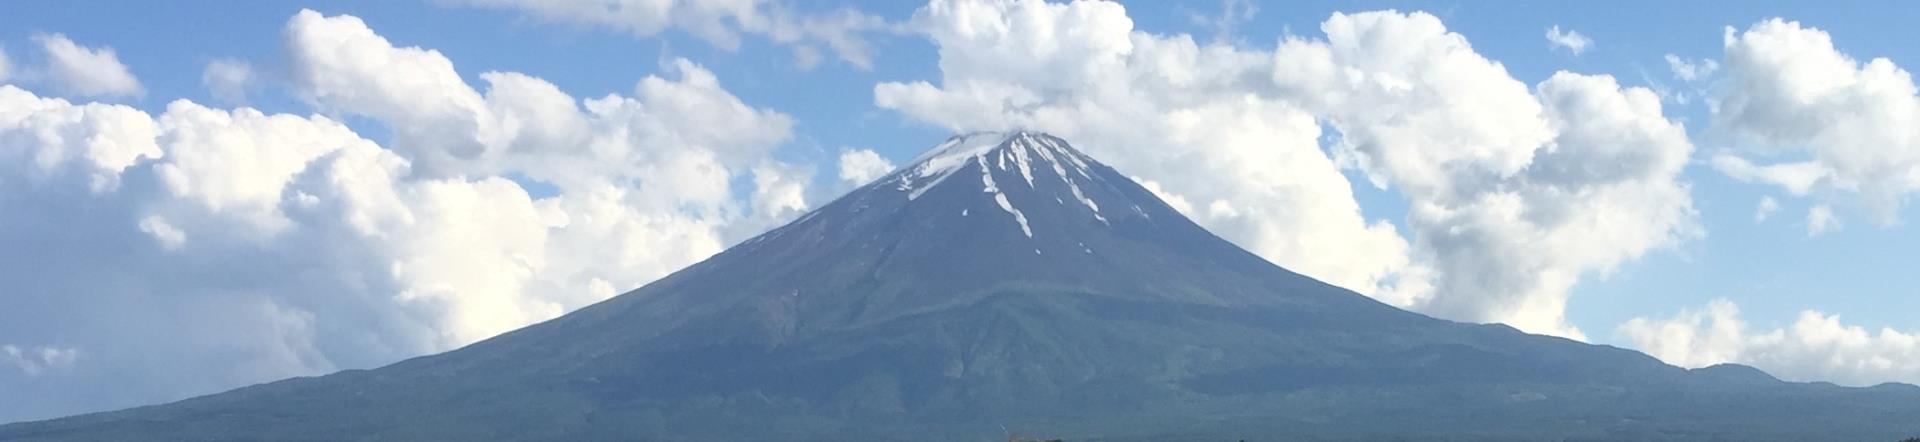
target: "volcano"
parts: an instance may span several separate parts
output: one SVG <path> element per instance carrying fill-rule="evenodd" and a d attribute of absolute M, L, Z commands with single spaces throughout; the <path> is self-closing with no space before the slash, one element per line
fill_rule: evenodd
<path fill-rule="evenodd" d="M 95 440 L 1004 440 L 1011 436 L 1079 440 L 1262 440 L 1281 439 L 1660 440 L 1894 440 L 1920 434 L 1920 388 L 1898 383 L 1864 388 L 1780 381 L 1752 368 L 1728 365 L 1687 371 L 1630 350 L 1523 333 L 1507 326 L 1458 323 L 1407 312 L 1277 266 L 1204 230 L 1124 175 L 1050 135 L 1016 132 L 955 136 L 898 170 L 782 226 L 627 294 L 456 350 L 376 368 L 285 380 L 167 404 L 0 427 L 0 439 Z"/>

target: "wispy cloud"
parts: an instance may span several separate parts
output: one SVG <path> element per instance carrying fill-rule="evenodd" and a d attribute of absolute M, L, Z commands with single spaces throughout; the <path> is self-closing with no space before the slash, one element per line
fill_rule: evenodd
<path fill-rule="evenodd" d="M 1577 56 L 1589 49 L 1594 44 L 1591 39 L 1573 30 L 1562 31 L 1558 24 L 1547 29 L 1545 36 L 1551 48 L 1563 48 Z"/>

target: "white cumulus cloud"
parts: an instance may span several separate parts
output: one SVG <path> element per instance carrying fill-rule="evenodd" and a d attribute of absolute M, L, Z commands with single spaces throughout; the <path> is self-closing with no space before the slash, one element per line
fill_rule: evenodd
<path fill-rule="evenodd" d="M 1657 96 L 1642 88 L 1623 88 L 1609 77 L 1561 73 L 1531 90 L 1428 14 L 1387 12 L 1334 15 L 1322 24 L 1325 41 L 1288 37 L 1274 53 L 1136 31 L 1121 5 L 1107 2 L 935 1 L 917 13 L 911 22 L 939 47 L 941 78 L 935 82 L 883 83 L 875 87 L 876 104 L 957 131 L 1023 128 L 1055 132 L 1140 180 L 1203 225 L 1281 265 L 1392 303 L 1455 319 L 1515 324 L 1525 330 L 1579 336 L 1563 319 L 1567 290 L 1584 275 L 1601 274 L 1654 248 L 1671 244 L 1695 232 L 1690 195 L 1677 176 L 1693 148 L 1680 125 L 1663 117 Z M 1410 242 L 1392 224 L 1363 217 L 1342 168 L 1361 171 L 1376 185 L 1394 188 L 1409 200 Z M 1331 157 L 1319 142 L 1325 126 L 1337 133 Z"/>
<path fill-rule="evenodd" d="M 1840 316 L 1810 310 L 1801 312 L 1791 325 L 1769 330 L 1752 327 L 1741 318 L 1737 305 L 1727 299 L 1715 299 L 1702 310 L 1686 310 L 1668 318 L 1635 318 L 1621 325 L 1619 331 L 1638 348 L 1669 363 L 1685 367 L 1702 367 L 1722 363 L 1740 363 L 1754 366 L 1784 379 L 1800 381 L 1828 381 L 1844 385 L 1863 386 L 1892 381 L 1920 384 L 1920 334 L 1885 328 L 1875 331 L 1841 322 Z"/>
<path fill-rule="evenodd" d="M 1920 124 L 1920 97 L 1909 73 L 1884 57 L 1861 62 L 1839 51 L 1827 32 L 1782 19 L 1769 19 L 1741 31 L 1728 27 L 1724 36 L 1725 59 L 1720 65 L 1725 84 L 1713 90 L 1713 132 L 1729 150 L 1715 157 L 1714 167 L 1735 178 L 1779 186 L 1796 195 L 1812 195 L 1824 203 L 1864 208 L 1869 218 L 1882 224 L 1892 224 L 1908 196 L 1920 189 Z"/>
<path fill-rule="evenodd" d="M 711 72 L 687 60 L 667 60 L 660 76 L 643 77 L 629 94 L 576 99 L 544 80 L 513 72 L 483 72 L 484 91 L 465 84 L 448 59 L 433 50 L 395 46 L 353 17 L 301 12 L 288 23 L 283 37 L 295 89 L 323 115 L 272 114 L 245 107 L 225 109 L 178 99 L 155 116 L 123 105 L 69 102 L 0 84 L 0 236 L 0 262 L 25 263 L 0 269 L 10 293 L 0 332 L 41 375 L 0 370 L 0 422 L 160 402 L 292 376 L 368 367 L 452 348 L 555 316 L 658 278 L 810 207 L 812 168 L 773 160 L 773 153 L 791 137 L 791 117 L 746 104 L 726 91 Z M 392 132 L 391 146 L 381 146 L 328 114 L 364 117 Z M 80 362 L 25 344 L 58 341 L 60 349 L 79 348 Z M 528 179 L 558 189 L 535 197 L 521 186 Z"/>
<path fill-rule="evenodd" d="M 1503 66 L 1474 52 L 1463 36 L 1447 31 L 1439 19 L 1424 13 L 1375 12 L 1350 15 L 1336 14 L 1322 25 L 1327 41 L 1290 38 L 1277 49 L 1275 80 L 1284 93 L 1305 104 L 1343 134 L 1333 153 L 1343 162 L 1364 171 L 1376 184 L 1394 188 L 1410 202 L 1407 224 L 1413 237 L 1417 265 L 1431 267 L 1430 292 L 1414 295 L 1410 307 L 1443 317 L 1478 322 L 1504 322 L 1532 332 L 1580 336 L 1563 318 L 1568 291 L 1583 275 L 1603 274 L 1623 262 L 1690 236 L 1696 229 L 1689 191 L 1679 176 L 1693 148 L 1681 125 L 1664 117 L 1657 94 L 1642 87 L 1623 88 L 1611 77 L 1559 72 L 1532 90 L 1506 73 Z"/>
<path fill-rule="evenodd" d="M 64 35 L 57 34 L 36 34 L 31 38 L 41 46 L 47 57 L 46 74 L 53 84 L 69 94 L 86 97 L 136 96 L 144 94 L 144 87 L 125 65 L 121 63 L 113 49 L 102 47 L 88 47 L 77 44 Z"/>
<path fill-rule="evenodd" d="M 856 186 L 863 185 L 890 173 L 896 166 L 886 159 L 870 149 L 843 150 L 839 158 L 839 178 L 846 184 Z"/>
<path fill-rule="evenodd" d="M 1365 220 L 1344 176 L 1316 142 L 1323 132 L 1313 117 L 1295 105 L 1260 94 L 1273 68 L 1271 54 L 1219 44 L 1200 45 L 1189 35 L 1159 35 L 1136 31 L 1121 4 L 1105 2 L 1072 3 L 952 1 L 935 1 L 916 13 L 909 26 L 924 32 L 938 45 L 941 71 L 939 82 L 882 83 L 875 87 L 875 104 L 959 132 L 1020 128 L 1050 131 L 1141 181 L 1205 226 L 1277 263 L 1345 287 L 1376 294 L 1388 292 L 1407 261 L 1407 245 L 1389 222 Z"/>

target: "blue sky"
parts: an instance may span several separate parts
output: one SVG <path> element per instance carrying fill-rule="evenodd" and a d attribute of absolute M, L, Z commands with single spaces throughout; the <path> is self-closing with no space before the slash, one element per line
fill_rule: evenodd
<path fill-rule="evenodd" d="M 1698 231 L 1634 252 L 1615 265 L 1580 266 L 1577 283 L 1563 295 L 1565 321 L 1592 342 L 1642 349 L 1680 365 L 1698 365 L 1713 358 L 1692 354 L 1730 344 L 1739 349 L 1730 359 L 1806 380 L 1834 378 L 1851 383 L 1920 379 L 1915 350 L 1881 340 L 1880 329 L 1914 330 L 1920 274 L 1910 271 L 1920 239 L 1910 222 L 1916 209 L 1897 204 L 1891 224 L 1876 223 L 1844 189 L 1815 190 L 1802 196 L 1756 179 L 1739 179 L 1709 164 L 1716 154 L 1737 153 L 1756 162 L 1806 161 L 1816 150 L 1787 147 L 1758 153 L 1717 131 L 1712 98 L 1737 96 L 1745 85 L 1718 77 L 1692 82 L 1677 77 L 1666 59 L 1723 60 L 1729 26 L 1737 33 L 1777 16 L 1826 33 L 1835 51 L 1859 61 L 1882 57 L 1903 68 L 1920 62 L 1907 25 L 1920 20 L 1920 7 L 1808 3 L 1260 2 L 1224 43 L 1247 53 L 1271 53 L 1288 36 L 1315 42 L 1330 39 L 1320 28 L 1330 15 L 1387 9 L 1427 12 L 1530 89 L 1560 71 L 1611 76 L 1622 87 L 1662 91 L 1661 115 L 1684 127 L 1693 151 L 1677 178 L 1689 197 Z M 685 86 L 682 58 L 713 74 L 723 91 L 754 110 L 790 117 L 771 142 L 741 142 L 754 160 L 723 164 L 726 197 L 714 201 L 673 199 L 668 212 L 700 224 L 721 244 L 795 215 L 802 206 L 770 211 L 756 196 L 777 190 L 756 180 L 779 175 L 757 167 L 804 169 L 797 187 L 812 208 L 849 186 L 838 163 L 846 152 L 870 149 L 897 166 L 952 132 L 936 112 L 876 104 L 876 84 L 925 81 L 942 86 L 942 41 L 916 28 L 917 2 L 747 2 L 801 18 L 854 10 L 886 23 L 855 32 L 872 47 L 869 68 L 827 54 L 814 66 L 796 66 L 793 44 L 740 28 L 739 47 L 730 49 L 678 26 L 651 33 L 547 16 L 530 7 L 470 7 L 451 2 L 351 1 L 308 5 L 294 2 L 136 2 L 70 1 L 10 3 L 0 7 L 0 42 L 14 73 L 0 79 L 42 97 L 127 105 L 158 118 L 178 98 L 220 109 L 252 106 L 268 114 L 321 115 L 344 122 L 357 135 L 408 156 L 408 140 L 396 140 L 390 113 L 315 97 L 314 85 L 291 79 L 310 67 L 289 53 L 289 19 L 306 8 L 328 17 L 352 16 L 397 48 L 420 47 L 444 54 L 464 82 L 484 92 L 486 71 L 520 72 L 545 81 L 576 100 L 641 95 L 635 85 L 651 75 Z M 213 287 L 268 299 L 269 310 L 298 318 L 315 349 L 289 366 L 195 381 L 186 389 L 147 388 L 127 397 L 90 391 L 88 400 L 42 400 L 16 409 L 0 408 L 0 421 L 144 403 L 288 375 L 368 366 L 468 342 L 472 337 L 433 338 L 329 337 L 335 327 L 430 328 L 466 324 L 454 313 L 416 313 L 430 307 L 402 306 L 393 318 L 278 298 L 271 286 L 182 278 L 184 288 Z M 82 375 L 60 382 L 55 366 L 101 361 L 125 364 L 199 359 L 196 350 L 253 362 L 251 344 L 181 345 L 172 356 L 106 357 L 114 349 L 91 343 L 123 335 L 79 325 L 51 325 L 16 316 L 14 327 L 0 326 L 0 345 L 11 346 L 18 374 L 0 369 L 0 384 L 55 397 L 95 384 Z M 1812 311 L 1870 335 L 1860 351 L 1897 362 L 1861 373 L 1796 359 L 1821 355 L 1767 340 L 1766 331 L 1791 329 Z M 39 37 L 56 33 L 88 48 L 109 48 L 140 83 L 138 93 L 83 94 L 61 84 Z M 1188 34 L 1203 45 L 1218 39 L 1216 18 L 1231 1 L 1126 2 L 1134 31 L 1161 36 Z M 1636 336 L 1620 329 L 1635 318 L 1686 326 L 1687 312 L 1711 315 L 1716 298 L 1736 304 L 1748 333 L 1731 344 L 1697 335 L 1665 338 L 1695 343 L 1678 349 L 1647 349 L 1661 336 Z M 1375 188 L 1360 167 L 1342 167 L 1363 219 L 1391 224 L 1404 245 L 1422 228 L 1408 224 L 1411 197 L 1394 186 Z M 49 281 L 30 293 L 0 294 L 0 306 L 13 305 L 18 315 L 73 315 L 92 304 L 47 302 L 112 288 Z M 500 174 L 534 200 L 578 193 L 547 170 L 508 163 L 461 173 L 461 180 Z M 202 81 L 209 61 L 243 60 L 254 73 L 243 104 L 216 96 Z M 713 250 L 697 240 L 686 258 L 662 258 L 641 270 L 595 280 L 616 286 L 638 284 Z M 1579 53 L 1550 45 L 1544 33 L 1555 26 L 1592 40 Z M 1811 235 L 1807 212 L 1829 204 L 1840 220 L 1840 228 Z M 1314 109 L 1330 156 L 1344 121 Z M 344 357 L 336 348 L 371 338 L 392 350 Z M 476 327 L 480 334 L 558 313 L 537 308 L 525 317 Z M 537 304 L 565 310 L 598 299 L 591 296 Z M 1779 210 L 1757 222 L 1756 209 L 1763 197 L 1777 200 Z M 30 149 L 31 138 L 1 138 L 0 149 Z M 611 172 L 621 182 L 654 187 L 649 177 Z M 99 207 L 149 207 L 128 199 L 100 199 Z M 432 267 L 430 255 L 393 260 L 417 267 Z M 687 248 L 628 238 L 627 247 Z M 181 332 L 179 340 L 246 330 Z M 15 250 L 10 260 L 63 252 Z M 183 215 L 167 212 L 175 226 L 193 233 Z M 1912 145 L 1880 146 L 1899 159 Z M 205 250 L 210 262 L 240 258 Z M 29 184 L 24 192 L 67 195 Z M 551 236 L 545 254 L 565 252 Z M 373 287 L 369 300 L 396 298 Z M 572 285 L 542 286 L 537 276 L 524 291 Z M 180 307 L 185 322 L 202 310 Z M 724 127 L 740 120 L 705 120 Z M 1895 90 L 1889 100 L 1914 98 Z M 1083 146 L 1100 157 L 1102 146 Z"/>

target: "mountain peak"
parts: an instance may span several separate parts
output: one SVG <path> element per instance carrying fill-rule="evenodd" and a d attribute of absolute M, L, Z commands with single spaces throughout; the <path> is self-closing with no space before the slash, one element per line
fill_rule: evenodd
<path fill-rule="evenodd" d="M 1044 204 L 1048 198 L 1064 206 L 1070 199 L 1086 210 L 1084 215 L 1104 225 L 1111 225 L 1100 204 L 1086 188 L 1112 185 L 1093 171 L 1096 161 L 1074 149 L 1065 140 L 1043 133 L 1023 131 L 1006 132 L 979 132 L 955 136 L 921 154 L 909 165 L 882 179 L 880 183 L 906 194 L 907 200 L 913 201 L 959 176 L 969 189 L 976 189 L 1016 222 L 1025 236 L 1033 238 L 1034 232 L 1026 212 L 1016 202 L 1023 199 Z M 1128 202 L 1123 206 L 1110 201 L 1107 207 L 1129 207 L 1138 214 L 1145 215 L 1136 203 Z M 1029 194 L 1028 198 L 1013 197 L 1010 193 Z"/>
<path fill-rule="evenodd" d="M 1046 133 L 1019 130 L 1015 131 L 982 131 L 956 135 L 922 153 L 913 160 L 910 168 L 920 167 L 930 171 L 947 170 L 961 165 L 966 161 L 993 151 L 1012 148 L 1016 145 L 1029 145 L 1033 143 L 1051 143 L 1066 144 L 1063 140 Z"/>
<path fill-rule="evenodd" d="M 1207 304 L 1228 305 L 1287 303 L 1373 303 L 1361 296 L 1262 296 L 1263 287 L 1318 283 L 1279 268 L 1207 232 L 1122 173 L 1079 151 L 1064 139 L 1035 131 L 971 133 L 952 137 L 921 154 L 915 161 L 788 224 L 748 241 L 709 261 L 719 263 L 750 255 L 793 261 L 825 260 L 860 265 L 867 269 L 852 276 L 875 276 L 940 282 L 915 289 L 912 294 L 879 302 L 866 301 L 865 314 L 886 315 L 917 310 L 929 304 L 951 302 L 951 295 L 971 296 L 1011 286 L 1062 286 L 1152 297 L 1176 296 Z M 1236 290 L 1188 290 L 1190 276 L 1229 270 L 1246 273 L 1217 275 L 1207 285 L 1233 280 Z"/>
<path fill-rule="evenodd" d="M 993 164 L 997 169 L 1008 170 L 1010 161 L 1026 182 L 1031 183 L 1035 158 L 1064 175 L 1070 168 L 1084 177 L 1090 175 L 1087 164 L 1091 159 L 1073 149 L 1066 141 L 1048 134 L 1022 131 L 1008 132 L 978 132 L 954 136 L 917 156 L 911 164 L 884 180 L 895 182 L 910 193 L 910 199 L 917 199 L 921 193 L 970 164 Z"/>

